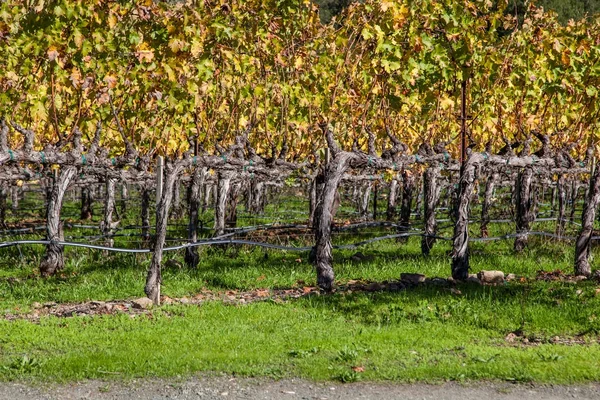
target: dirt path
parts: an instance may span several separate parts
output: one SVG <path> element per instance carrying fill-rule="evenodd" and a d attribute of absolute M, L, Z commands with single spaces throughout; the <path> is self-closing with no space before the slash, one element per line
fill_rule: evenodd
<path fill-rule="evenodd" d="M 316 383 L 297 379 L 276 381 L 261 379 L 218 377 L 200 377 L 187 380 L 141 380 L 125 383 L 92 381 L 66 385 L 55 385 L 36 387 L 22 384 L 8 383 L 0 383 L 0 399 L 23 400 L 118 400 L 149 399 L 153 400 L 230 399 L 263 399 L 267 400 L 304 399 L 343 400 L 362 399 L 376 400 L 405 399 L 459 400 L 499 399 L 504 400 L 565 399 L 600 399 L 600 384 L 594 384 L 578 386 L 562 386 L 497 383 L 480 383 L 468 384 L 448 383 L 440 385 L 429 385 L 421 384 L 399 385 L 379 383 L 358 383 L 350 384 Z"/>

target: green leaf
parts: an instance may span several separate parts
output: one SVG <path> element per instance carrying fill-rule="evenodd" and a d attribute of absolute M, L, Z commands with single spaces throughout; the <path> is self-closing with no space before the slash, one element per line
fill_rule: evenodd
<path fill-rule="evenodd" d="M 598 91 L 596 87 L 592 86 L 588 86 L 587 88 L 586 86 L 586 94 L 591 97 L 595 97 L 597 95 Z"/>

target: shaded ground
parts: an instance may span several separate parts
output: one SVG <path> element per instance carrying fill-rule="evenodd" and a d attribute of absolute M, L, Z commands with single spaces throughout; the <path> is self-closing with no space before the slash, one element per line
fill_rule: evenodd
<path fill-rule="evenodd" d="M 504 400 L 559 399 L 571 398 L 582 399 L 600 399 L 600 384 L 581 386 L 550 386 L 498 383 L 480 383 L 470 384 L 448 383 L 441 385 L 414 384 L 410 385 L 396 385 L 380 383 L 356 383 L 348 384 L 318 383 L 302 380 L 283 380 L 277 381 L 260 379 L 221 377 L 200 377 L 185 381 L 167 380 L 143 380 L 124 383 L 92 381 L 61 386 L 35 387 L 21 384 L 9 383 L 0 383 L 0 398 L 18 400 L 68 400 L 151 399 L 155 400 L 178 399 L 182 400 L 193 399 L 322 399 L 332 400 L 337 399 L 394 399 L 407 398 L 412 399 L 459 400 L 500 399 Z"/>

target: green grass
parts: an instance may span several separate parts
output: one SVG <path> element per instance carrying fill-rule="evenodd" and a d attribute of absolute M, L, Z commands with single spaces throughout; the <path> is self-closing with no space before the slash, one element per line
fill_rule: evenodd
<path fill-rule="evenodd" d="M 185 375 L 200 371 L 219 372 L 251 376 L 302 377 L 313 379 L 350 379 L 410 381 L 415 380 L 433 381 L 440 380 L 491 379 L 568 383 L 600 379 L 596 361 L 600 355 L 600 346 L 568 346 L 547 344 L 526 348 L 507 346 L 503 339 L 505 332 L 519 327 L 519 299 L 497 298 L 487 289 L 480 289 L 460 299 L 428 291 L 411 293 L 338 296 L 317 296 L 281 305 L 267 302 L 243 306 L 229 306 L 214 302 L 198 306 L 165 306 L 149 315 L 132 319 L 127 315 L 104 317 L 63 319 L 46 318 L 38 325 L 23 321 L 0 322 L 2 356 L 1 379 L 70 380 L 89 378 L 124 378 Z M 541 305 L 526 309 L 528 330 L 551 335 L 579 330 L 585 311 L 572 316 L 573 307 L 549 313 Z M 364 366 L 364 373 L 352 374 L 352 366 Z"/>
<path fill-rule="evenodd" d="M 465 285 L 458 288 L 463 293 L 457 296 L 445 288 L 421 287 L 395 293 L 341 293 L 307 297 L 282 303 L 271 301 L 235 306 L 212 301 L 198 306 L 164 306 L 133 318 L 126 314 L 107 316 L 65 318 L 43 317 L 38 324 L 22 320 L 12 321 L 0 320 L 0 380 L 67 381 L 90 378 L 119 379 L 184 376 L 198 372 L 220 372 L 250 376 L 295 377 L 346 382 L 357 380 L 425 381 L 487 379 L 564 383 L 600 381 L 598 338 L 600 334 L 600 300 L 595 283 L 527 282 L 511 282 L 499 287 Z M 74 302 L 142 297 L 149 256 L 133 256 L 67 248 L 67 265 L 61 275 L 43 280 L 36 273 L 43 248 L 22 246 L 0 251 L 0 313 L 28 312 L 33 302 Z M 305 253 L 287 253 L 244 247 L 231 247 L 224 249 L 202 249 L 200 266 L 195 270 L 181 269 L 163 271 L 163 294 L 173 297 L 192 295 L 203 289 L 222 290 L 249 290 L 257 288 L 285 288 L 315 284 L 315 275 Z M 352 260 L 353 251 L 334 251 L 336 278 L 339 284 L 355 279 L 378 281 L 399 279 L 401 272 L 418 272 L 446 278 L 450 273 L 449 242 L 438 242 L 429 257 L 421 256 L 418 238 L 411 238 L 406 245 L 386 240 L 359 249 L 373 260 L 363 263 Z M 572 270 L 574 244 L 532 238 L 528 249 L 518 256 L 512 252 L 512 241 L 477 243 L 471 245 L 471 266 L 473 271 L 497 269 L 533 278 L 538 270 Z M 359 233 L 335 235 L 334 243 L 350 243 L 388 231 L 372 228 Z M 505 335 L 518 330 L 539 346 L 524 346 L 505 342 Z M 240 223 L 251 224 L 274 221 L 283 205 L 269 206 L 266 216 Z M 588 345 L 551 344 L 553 336 L 584 338 Z M 509 224 L 492 225 L 492 236 L 515 231 Z M 280 239 L 287 243 L 306 245 L 311 238 Z M 553 223 L 538 223 L 533 229 L 553 231 Z M 135 213 L 129 210 L 123 224 L 135 223 Z M 452 228 L 444 227 L 440 234 L 450 237 Z M 90 234 L 81 229 L 68 232 L 73 235 Z M 117 246 L 127 246 L 126 239 L 117 238 Z M 182 252 L 166 254 L 181 261 Z M 305 206 L 298 202 L 286 205 L 293 209 Z M 478 236 L 477 224 L 471 225 L 472 235 Z M 363 367 L 365 372 L 355 372 L 352 367 Z M 183 234 L 182 228 L 172 236 Z"/>

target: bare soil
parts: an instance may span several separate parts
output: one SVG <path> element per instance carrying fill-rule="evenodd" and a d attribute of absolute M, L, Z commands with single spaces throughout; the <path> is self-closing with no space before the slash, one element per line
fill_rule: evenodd
<path fill-rule="evenodd" d="M 582 386 L 563 386 L 496 383 L 475 383 L 463 384 L 451 382 L 438 385 L 415 384 L 361 383 L 344 384 L 334 383 L 316 383 L 300 379 L 284 380 L 273 380 L 219 376 L 207 376 L 183 380 L 140 380 L 123 383 L 115 382 L 90 381 L 64 385 L 35 386 L 19 383 L 0 383 L 0 399 L 23 400 L 119 400 L 148 399 L 156 400 L 177 399 L 181 400 L 196 399 L 263 399 L 267 400 L 294 399 L 352 400 L 357 399 L 387 400 L 395 399 L 470 400 L 489 399 L 514 400 L 553 399 L 600 399 L 600 384 L 593 384 Z"/>

